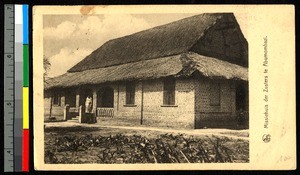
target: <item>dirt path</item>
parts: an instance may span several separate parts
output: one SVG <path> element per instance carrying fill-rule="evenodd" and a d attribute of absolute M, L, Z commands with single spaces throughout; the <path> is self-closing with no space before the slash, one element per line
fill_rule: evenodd
<path fill-rule="evenodd" d="M 105 126 L 97 124 L 82 124 L 74 122 L 66 121 L 68 122 L 61 122 L 45 123 L 45 128 L 52 127 L 70 127 L 74 126 L 89 127 L 109 128 L 122 129 L 135 130 L 150 131 L 154 131 L 172 133 L 181 133 L 189 135 L 212 135 L 221 137 L 223 136 L 234 139 L 238 139 L 249 140 L 249 130 L 240 130 L 220 129 L 198 129 L 192 130 L 172 129 L 159 128 L 149 127 L 143 127 L 137 126 L 133 127 L 129 126 Z"/>
<path fill-rule="evenodd" d="M 101 126 L 101 127 L 125 129 L 136 130 L 144 130 L 155 131 L 164 132 L 171 133 L 169 132 L 176 133 L 182 133 L 190 135 L 210 135 L 219 136 L 223 136 L 235 139 L 242 139 L 247 140 L 250 138 L 243 136 L 236 136 L 235 133 L 241 133 L 241 132 L 245 133 L 246 131 L 247 133 L 249 132 L 245 130 L 241 131 L 236 131 L 225 129 L 205 129 L 189 130 L 171 129 L 166 129 L 147 127 L 136 127 L 118 126 Z M 237 134 L 239 135 L 241 134 Z"/>

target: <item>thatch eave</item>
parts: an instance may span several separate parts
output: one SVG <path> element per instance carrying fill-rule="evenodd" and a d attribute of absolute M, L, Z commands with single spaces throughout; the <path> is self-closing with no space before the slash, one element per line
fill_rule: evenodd
<path fill-rule="evenodd" d="M 244 67 L 214 58 L 200 55 L 196 53 L 189 52 L 187 53 L 157 59 L 147 60 L 131 63 L 103 68 L 88 70 L 80 72 L 75 72 L 69 73 L 69 72 L 55 78 L 49 79 L 48 84 L 45 84 L 45 89 L 75 87 L 86 85 L 94 85 L 106 83 L 111 83 L 123 81 L 137 81 L 155 79 L 171 76 L 178 77 L 190 77 L 195 72 L 197 72 L 205 77 L 216 79 L 227 79 L 248 81 L 248 69 Z"/>

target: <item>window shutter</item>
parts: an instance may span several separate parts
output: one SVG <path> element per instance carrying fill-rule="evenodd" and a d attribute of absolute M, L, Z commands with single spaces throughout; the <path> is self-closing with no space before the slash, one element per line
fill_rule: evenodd
<path fill-rule="evenodd" d="M 127 84 L 126 87 L 126 104 L 134 104 L 135 102 L 135 84 L 133 83 L 129 83 L 131 84 Z"/>
<path fill-rule="evenodd" d="M 126 88 L 126 104 L 129 104 L 130 100 L 128 99 L 130 99 L 130 95 L 129 90 L 127 85 Z"/>
<path fill-rule="evenodd" d="M 163 98 L 163 104 L 166 105 L 175 105 L 175 80 L 173 79 L 165 79 L 164 83 Z"/>

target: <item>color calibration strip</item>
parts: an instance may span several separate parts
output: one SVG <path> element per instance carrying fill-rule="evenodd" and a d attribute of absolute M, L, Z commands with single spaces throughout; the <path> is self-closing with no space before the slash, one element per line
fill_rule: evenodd
<path fill-rule="evenodd" d="M 29 88 L 29 64 L 28 59 L 29 55 L 28 38 L 28 5 L 20 5 L 6 4 L 5 7 L 4 22 L 5 20 L 4 29 L 4 84 L 4 112 L 4 143 L 5 141 L 4 150 L 5 155 L 4 160 L 4 172 L 25 171 L 29 171 Z"/>
<path fill-rule="evenodd" d="M 29 48 L 28 43 L 29 45 L 28 36 L 28 5 L 22 5 L 23 23 L 23 134 L 22 155 L 22 171 L 29 171 Z"/>
<path fill-rule="evenodd" d="M 15 168 L 14 166 L 15 171 L 22 171 L 22 153 L 23 131 L 23 91 L 23 37 L 23 22 L 22 5 L 14 5 L 15 12 L 14 17 L 15 15 L 15 28 L 14 34 L 15 38 L 14 46 L 15 60 L 15 76 L 14 74 L 15 80 L 15 100 L 14 131 L 14 145 Z"/>
<path fill-rule="evenodd" d="M 15 5 L 15 67 L 15 119 L 14 126 L 15 162 L 15 171 L 29 171 L 29 119 L 29 102 L 28 98 L 29 94 L 28 85 L 29 85 L 28 78 L 29 74 L 28 70 L 29 66 L 28 61 L 28 25 L 28 5 Z"/>

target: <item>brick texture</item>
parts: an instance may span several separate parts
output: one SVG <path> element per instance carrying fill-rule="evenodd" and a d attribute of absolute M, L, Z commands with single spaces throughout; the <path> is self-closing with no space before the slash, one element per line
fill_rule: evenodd
<path fill-rule="evenodd" d="M 130 122 L 139 126 L 141 121 L 142 109 L 142 91 L 143 93 L 143 125 L 148 126 L 183 128 L 191 129 L 195 128 L 214 127 L 221 127 L 225 125 L 231 126 L 236 120 L 235 111 L 235 85 L 233 81 L 217 80 L 203 79 L 176 79 L 175 90 L 175 106 L 167 106 L 163 105 L 163 79 L 152 80 L 135 82 L 135 104 L 130 106 L 126 105 L 126 89 L 125 83 L 110 84 L 109 86 L 114 89 L 114 117 L 122 120 Z M 210 105 L 210 85 L 217 81 L 220 85 L 220 106 Z M 58 118 L 63 118 L 63 107 L 65 104 L 65 98 L 62 94 L 61 102 L 61 106 L 52 106 L 52 116 Z M 50 98 L 46 97 L 44 102 L 45 110 L 45 118 L 49 117 L 50 107 Z M 99 84 L 98 86 L 91 87 L 95 92 L 102 88 Z M 97 96 L 94 92 L 93 99 Z"/>
<path fill-rule="evenodd" d="M 236 117 L 235 114 L 235 107 L 236 103 L 235 94 L 235 85 L 233 81 L 217 80 L 202 79 L 200 80 L 195 80 L 195 128 L 214 127 L 230 127 L 234 122 Z M 210 105 L 210 86 L 216 82 L 212 81 L 217 81 L 220 85 L 220 105 Z"/>
<path fill-rule="evenodd" d="M 152 81 L 138 82 L 136 85 L 135 107 L 129 107 L 125 105 L 126 100 L 125 85 L 119 85 L 119 108 L 116 112 L 116 117 L 123 117 L 125 120 L 129 118 L 134 121 L 138 124 L 140 124 L 141 113 L 142 97 L 142 85 L 143 87 L 143 124 L 153 126 L 171 127 L 182 128 L 193 128 L 194 116 L 194 89 L 193 82 L 189 80 L 176 80 L 175 91 L 175 106 L 163 106 L 163 80 L 150 80 Z"/>

